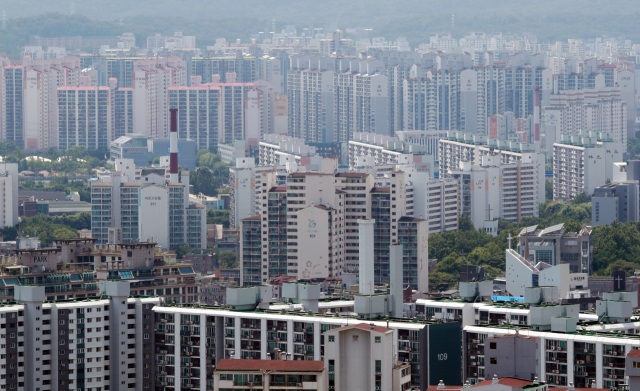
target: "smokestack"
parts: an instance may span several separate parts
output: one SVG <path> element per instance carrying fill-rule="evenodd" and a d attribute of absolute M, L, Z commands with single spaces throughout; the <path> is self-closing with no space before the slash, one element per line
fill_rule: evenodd
<path fill-rule="evenodd" d="M 175 182 L 176 184 L 179 180 L 178 169 L 178 144 L 177 121 L 177 115 L 178 109 L 170 109 L 170 175 L 170 182 Z"/>
<path fill-rule="evenodd" d="M 533 143 L 540 143 L 540 87 L 536 85 L 535 89 L 534 106 L 534 128 Z"/>
<path fill-rule="evenodd" d="M 363 220 L 358 220 L 359 228 L 359 291 L 361 295 L 372 295 L 375 293 L 374 284 L 374 229 L 375 219 L 365 219 Z"/>
<path fill-rule="evenodd" d="M 390 257 L 390 288 L 391 300 L 393 305 L 392 310 L 392 316 L 396 318 L 403 318 L 403 245 L 399 243 L 389 245 Z"/>

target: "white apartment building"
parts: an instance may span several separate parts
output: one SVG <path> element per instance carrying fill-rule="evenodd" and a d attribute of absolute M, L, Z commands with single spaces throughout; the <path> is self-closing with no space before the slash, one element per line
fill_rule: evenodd
<path fill-rule="evenodd" d="M 286 93 L 285 87 L 287 75 L 287 66 L 283 61 L 287 60 L 276 57 L 266 55 L 259 59 L 257 68 L 258 78 L 265 80 L 273 84 L 275 93 L 280 94 Z"/>
<path fill-rule="evenodd" d="M 458 197 L 460 190 L 458 182 L 454 179 L 434 179 L 420 178 L 420 173 L 416 173 L 413 186 L 413 216 L 423 218 L 428 221 L 429 230 L 429 234 L 458 230 L 458 221 L 460 213 Z"/>
<path fill-rule="evenodd" d="M 272 133 L 274 124 L 274 111 L 275 97 L 272 83 L 263 80 L 259 80 L 253 83 L 235 83 L 235 74 L 226 74 L 227 83 L 220 83 L 216 75 L 214 82 L 201 84 L 201 76 L 191 76 L 191 86 L 175 86 L 169 88 L 169 108 L 179 108 L 178 117 L 178 129 L 179 137 L 192 139 L 197 141 L 198 149 L 206 149 L 217 148 L 218 144 L 230 144 L 238 140 L 244 140 L 255 146 L 263 135 Z"/>
<path fill-rule="evenodd" d="M 493 138 L 489 138 L 485 135 L 459 132 L 448 132 L 448 138 L 439 140 L 439 166 L 440 178 L 447 177 L 449 171 L 459 170 L 460 162 L 470 162 L 477 165 L 482 163 L 481 156 L 497 154 L 501 157 L 499 160 L 501 164 L 506 164 L 522 162 L 525 154 L 530 154 L 533 162 L 535 161 L 540 171 L 541 178 L 544 178 L 544 168 L 545 158 L 544 154 L 537 152 L 536 145 L 529 143 Z"/>
<path fill-rule="evenodd" d="M 377 229 L 373 234 L 376 240 L 375 257 L 376 271 L 375 276 L 377 285 L 388 282 L 390 274 L 388 246 L 393 243 L 405 243 L 405 256 L 404 283 L 427 291 L 428 278 L 418 266 L 426 256 L 428 231 L 427 220 L 417 218 L 409 209 L 414 209 L 410 199 L 413 195 L 413 187 L 407 185 L 411 173 L 395 170 L 386 174 L 384 178 L 376 178 L 366 173 L 302 172 L 289 172 L 283 185 L 281 181 L 281 175 L 276 169 L 263 173 L 261 191 L 253 193 L 260 208 L 256 215 L 242 220 L 242 237 L 241 246 L 243 268 L 242 275 L 244 284 L 254 285 L 267 282 L 275 277 L 288 276 L 304 279 L 340 276 L 344 271 L 355 271 L 358 267 L 360 238 L 358 220 L 374 219 Z M 267 243 L 268 252 L 261 251 L 263 241 Z M 324 237 L 332 243 L 327 249 L 326 240 L 316 241 Z"/>
<path fill-rule="evenodd" d="M 266 172 L 276 172 L 276 186 L 284 186 L 286 183 L 287 170 L 281 166 L 255 166 L 254 158 L 247 158 L 245 159 L 236 159 L 236 165 L 230 168 L 230 211 L 230 225 L 233 229 L 241 227 L 241 220 L 246 218 L 255 216 L 260 213 L 263 201 L 261 194 L 262 184 L 267 178 Z"/>
<path fill-rule="evenodd" d="M 23 86 L 23 121 L 24 147 L 30 150 L 45 150 L 57 146 L 58 139 L 56 134 L 58 121 L 57 102 L 57 88 L 64 86 L 75 86 L 79 85 L 80 67 L 80 59 L 76 57 L 64 57 L 59 59 L 41 60 L 32 60 L 28 57 L 23 60 L 24 77 Z M 13 90 L 17 87 L 14 83 Z"/>
<path fill-rule="evenodd" d="M 175 32 L 173 36 L 163 36 L 160 34 L 156 34 L 152 36 L 147 37 L 147 49 L 159 49 L 163 48 L 170 49 L 192 49 L 196 47 L 196 40 L 195 36 L 185 36 L 180 32 Z"/>
<path fill-rule="evenodd" d="M 346 142 L 352 139 L 354 133 L 362 132 L 388 135 L 388 77 L 380 73 L 384 65 L 378 60 L 372 59 L 368 60 L 346 62 L 341 65 L 339 71 L 334 74 L 334 128 L 335 136 L 333 141 Z"/>
<path fill-rule="evenodd" d="M 133 80 L 133 132 L 143 134 L 151 138 L 169 139 L 169 98 L 168 89 L 173 86 L 187 86 L 187 71 L 183 60 L 178 57 L 170 56 L 165 58 L 156 58 L 139 60 L 134 63 Z"/>
<path fill-rule="evenodd" d="M 334 125 L 334 89 L 335 59 L 326 57 L 302 55 L 295 55 L 290 57 L 290 67 L 287 72 L 288 126 L 289 135 L 310 142 L 331 142 L 336 140 Z"/>
<path fill-rule="evenodd" d="M 80 76 L 81 86 L 76 87 L 66 86 L 57 88 L 57 111 L 58 115 L 57 128 L 57 143 L 59 150 L 66 150 L 74 146 L 84 146 L 90 150 L 107 150 L 113 138 L 113 122 L 114 118 L 111 105 L 113 101 L 111 95 L 115 91 L 111 91 L 109 87 L 93 87 L 88 85 L 90 77 L 86 76 Z"/>
<path fill-rule="evenodd" d="M 116 162 L 116 171 L 93 182 L 91 186 L 92 208 L 92 236 L 98 239 L 98 244 L 108 243 L 110 236 L 115 230 L 119 232 L 123 243 L 143 241 L 156 241 L 162 248 L 171 249 L 185 242 L 192 249 L 206 249 L 206 210 L 204 205 L 190 202 L 189 197 L 189 171 L 182 171 L 181 182 L 172 182 L 169 175 L 157 173 L 166 171 L 162 169 L 140 169 L 137 173 L 132 159 L 124 159 Z M 132 168 L 124 171 L 127 165 Z"/>
<path fill-rule="evenodd" d="M 45 286 L 16 286 L 16 304 L 5 305 L 0 310 L 0 323 L 4 332 L 1 352 L 4 358 L 0 384 L 2 388 L 20 390 L 91 389 L 95 390 L 118 389 L 153 389 L 155 375 L 154 360 L 155 352 L 153 307 L 159 303 L 159 298 L 135 298 L 129 296 L 129 282 L 101 281 L 100 289 L 105 298 L 91 298 L 74 301 L 45 301 Z"/>
<path fill-rule="evenodd" d="M 623 151 L 621 143 L 615 141 L 611 133 L 583 132 L 579 135 L 561 135 L 561 140 L 553 145 L 553 179 L 554 199 L 563 199 L 570 200 L 582 193 L 589 195 L 593 194 L 595 188 L 604 185 L 607 181 L 613 179 L 613 163 L 622 161 Z"/>
<path fill-rule="evenodd" d="M 18 210 L 18 163 L 0 163 L 0 186 L 2 190 L 0 194 L 0 204 L 2 208 L 0 212 L 0 227 L 11 227 L 15 226 L 19 223 Z"/>
<path fill-rule="evenodd" d="M 510 360 L 517 361 L 511 365 L 518 367 L 524 365 L 528 377 L 532 374 L 550 384 L 560 387 L 567 386 L 572 382 L 578 388 L 594 387 L 610 389 L 625 384 L 625 375 L 631 368 L 625 366 L 625 356 L 640 347 L 640 340 L 637 336 L 610 332 L 576 331 L 556 329 L 545 331 L 536 331 L 532 328 L 523 326 L 502 327 L 498 326 L 477 326 L 473 325 L 463 328 L 463 347 L 465 359 L 463 365 L 464 381 L 468 380 L 472 383 L 478 383 L 493 375 L 487 371 L 494 371 L 497 366 L 492 364 L 503 365 Z M 518 346 L 519 354 L 506 358 L 501 344 L 508 337 L 530 341 Z"/>
<path fill-rule="evenodd" d="M 432 34 L 429 39 L 429 46 L 434 49 L 441 51 L 449 51 L 458 46 L 458 40 L 451 37 L 451 34 Z"/>
<path fill-rule="evenodd" d="M 551 96 L 551 105 L 545 108 L 545 122 L 547 143 L 547 149 L 550 151 L 554 142 L 559 142 L 562 134 L 570 134 L 579 135 L 583 131 L 612 133 L 614 141 L 621 143 L 624 151 L 626 152 L 627 138 L 627 103 L 621 99 L 620 89 L 615 87 L 604 87 L 604 75 L 598 75 L 595 80 L 600 80 L 602 86 L 596 89 L 570 90 L 561 91 Z"/>
<path fill-rule="evenodd" d="M 355 390 L 381 390 L 402 391 L 411 388 L 411 372 L 409 363 L 398 364 L 394 352 L 394 330 L 390 328 L 377 326 L 373 324 L 361 323 L 327 330 L 324 334 L 325 341 L 325 361 L 330 372 L 335 372 L 334 378 L 329 381 L 329 387 L 340 390 L 344 389 Z M 358 376 L 351 375 L 358 372 Z"/>
<path fill-rule="evenodd" d="M 265 136 L 259 143 L 259 166 L 266 166 L 282 165 L 292 159 L 299 165 L 302 165 L 302 157 L 311 158 L 316 155 L 316 147 L 307 145 L 303 139 L 276 134 L 270 134 Z"/>
<path fill-rule="evenodd" d="M 375 388 L 375 372 L 380 372 L 385 386 L 392 376 L 386 363 L 392 359 L 403 362 L 399 368 L 397 383 L 405 383 L 408 378 L 411 386 L 426 389 L 429 384 L 436 384 L 442 378 L 450 384 L 459 383 L 460 370 L 449 370 L 444 365 L 461 360 L 459 347 L 460 323 L 433 322 L 421 320 L 393 319 L 387 321 L 368 321 L 363 326 L 357 317 L 326 315 L 319 313 L 310 316 L 309 311 L 264 311 L 256 307 L 256 287 L 245 288 L 228 308 L 210 306 L 154 307 L 157 325 L 156 334 L 160 352 L 157 356 L 159 390 L 168 390 L 180 383 L 187 388 L 192 384 L 198 384 L 200 390 L 213 387 L 213 380 L 203 379 L 201 375 L 210 371 L 221 359 L 241 359 L 264 360 L 277 357 L 279 352 L 287 353 L 287 359 L 324 361 L 326 371 L 335 372 L 335 390 L 342 384 L 349 384 L 348 374 L 352 371 L 343 372 L 343 368 L 358 368 L 372 375 L 366 380 Z M 340 361 L 340 338 L 348 338 L 353 343 L 371 344 L 375 350 L 374 355 L 356 354 L 366 348 L 349 350 L 357 360 Z M 447 362 L 428 360 L 427 355 L 431 346 L 428 339 L 446 341 L 447 345 L 439 346 L 439 353 L 447 353 Z M 375 361 L 382 361 L 382 370 L 376 371 Z M 271 300 L 271 287 L 267 298 L 261 299 L 266 303 Z M 395 386 L 387 388 L 381 385 L 381 389 L 396 390 Z M 367 330 L 371 324 L 374 328 L 373 333 Z M 188 330 L 189 334 L 183 335 L 181 331 Z M 354 340 L 353 335 L 358 335 L 358 342 Z M 411 364 L 408 372 L 405 364 Z M 376 337 L 380 337 L 380 342 L 376 342 Z"/>
<path fill-rule="evenodd" d="M 523 217 L 538 217 L 538 205 L 545 201 L 544 166 L 540 169 L 539 162 L 535 160 L 535 154 L 523 154 L 523 161 L 505 164 L 500 162 L 500 155 L 486 155 L 481 157 L 481 163 L 477 166 L 468 161 L 460 162 L 459 170 L 450 170 L 446 176 L 456 179 L 459 185 L 460 212 L 469 216 L 475 227 L 491 229 L 490 233 L 497 234 L 497 218 L 519 223 Z"/>
<path fill-rule="evenodd" d="M 388 136 L 369 133 L 354 133 L 352 140 L 348 142 L 348 150 L 349 167 L 355 167 L 368 165 L 375 166 L 398 164 L 410 164 L 415 163 L 415 166 L 419 171 L 430 172 L 432 177 L 435 169 L 435 159 L 433 155 L 426 154 L 426 146 L 403 141 L 395 137 Z"/>

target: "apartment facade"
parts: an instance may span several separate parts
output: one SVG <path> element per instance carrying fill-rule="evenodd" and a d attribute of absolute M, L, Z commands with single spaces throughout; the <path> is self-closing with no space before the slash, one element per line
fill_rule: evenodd
<path fill-rule="evenodd" d="M 113 243 L 110 239 L 110 234 L 116 233 L 125 244 L 142 240 L 153 240 L 158 242 L 162 248 L 170 249 L 184 242 L 194 249 L 206 248 L 206 210 L 203 205 L 190 202 L 188 196 L 188 172 L 182 172 L 182 182 L 169 182 L 164 176 L 164 169 L 161 175 L 154 173 L 140 173 L 140 181 L 131 176 L 116 172 L 100 181 L 92 182 L 92 236 L 98 239 L 99 244 Z"/>
<path fill-rule="evenodd" d="M 499 155 L 489 155 L 481 156 L 481 165 L 473 165 L 469 162 L 461 162 L 459 170 L 450 170 L 448 176 L 458 181 L 460 190 L 460 212 L 469 216 L 475 227 L 484 227 L 486 222 L 493 221 L 499 218 L 518 223 L 525 217 L 538 217 L 538 205 L 544 202 L 545 193 L 544 182 L 544 176 L 540 176 L 540 167 L 532 154 L 524 154 L 521 162 L 506 164 L 502 164 Z"/>
<path fill-rule="evenodd" d="M 80 67 L 80 60 L 76 57 L 64 57 L 60 59 L 40 60 L 31 60 L 27 58 L 23 61 L 24 73 L 23 109 L 22 113 L 24 117 L 23 121 L 24 147 L 31 150 L 42 150 L 57 147 L 58 139 L 56 133 L 58 125 L 57 98 L 57 88 L 64 86 L 75 86 L 79 85 Z"/>
<path fill-rule="evenodd" d="M 243 257 L 243 284 L 254 285 L 266 282 L 277 276 L 291 276 L 303 279 L 334 277 L 340 276 L 345 270 L 354 271 L 358 269 L 359 253 L 359 231 L 358 220 L 375 219 L 376 252 L 374 262 L 376 266 L 376 284 L 389 283 L 389 253 L 388 246 L 392 243 L 403 243 L 405 260 L 404 283 L 422 290 L 427 290 L 428 277 L 419 266 L 426 256 L 428 229 L 427 221 L 411 217 L 407 210 L 407 198 L 410 191 L 405 184 L 405 172 L 399 171 L 390 173 L 383 187 L 374 185 L 374 178 L 366 173 L 349 173 L 293 172 L 286 175 L 286 184 L 282 183 L 276 170 L 263 172 L 260 185 L 256 184 L 254 196 L 260 208 L 255 216 L 241 220 L 242 230 L 241 252 Z"/>
<path fill-rule="evenodd" d="M 90 150 L 107 150 L 113 138 L 112 107 L 111 90 L 107 87 L 96 87 L 82 86 L 80 87 L 58 87 L 57 92 L 57 112 L 58 118 L 57 143 L 59 150 L 66 150 L 74 146 L 83 146 Z"/>
<path fill-rule="evenodd" d="M 8 389 L 25 390 L 50 390 L 88 388 L 97 389 L 152 388 L 155 376 L 153 336 L 154 332 L 154 319 L 152 308 L 160 302 L 158 298 L 129 298 L 128 282 L 105 282 L 101 289 L 107 298 L 59 302 L 45 302 L 44 287 L 19 287 L 16 294 L 17 303 L 1 307 L 1 322 L 7 333 L 3 353 L 6 357 L 5 368 L 0 369 L 3 378 L 2 385 Z"/>
<path fill-rule="evenodd" d="M 622 161 L 623 151 L 622 145 L 618 142 L 614 141 L 612 135 L 607 133 L 584 132 L 580 135 L 562 135 L 560 142 L 554 143 L 553 148 L 554 175 L 553 179 L 554 191 L 554 199 L 572 199 L 578 195 L 584 193 L 588 195 L 592 195 L 596 187 L 604 185 L 607 181 L 613 179 L 613 163 Z"/>
<path fill-rule="evenodd" d="M 335 60 L 330 58 L 321 58 L 299 55 L 290 57 L 290 65 L 287 74 L 287 90 L 288 134 L 293 137 L 302 139 L 308 142 L 331 142 L 336 140 L 334 125 L 334 88 Z"/>
<path fill-rule="evenodd" d="M 218 57 L 196 58 L 192 59 L 191 64 L 191 76 L 202 76 L 202 83 L 209 83 L 214 81 L 215 75 L 219 76 L 219 82 L 229 82 L 226 78 L 227 73 L 235 73 L 235 81 L 241 83 L 251 83 L 258 79 L 257 72 L 256 58 L 252 56 L 243 56 L 239 57 Z"/>
<path fill-rule="evenodd" d="M 144 134 L 152 138 L 169 139 L 169 98 L 168 89 L 173 86 L 187 86 L 187 72 L 183 59 L 171 55 L 169 57 L 138 60 L 134 64 L 134 69 L 132 73 L 133 83 L 131 87 L 133 91 L 133 129 L 135 133 Z"/>
<path fill-rule="evenodd" d="M 328 372 L 340 372 L 339 360 L 334 357 L 333 371 L 329 370 L 329 354 L 335 355 L 335 349 L 328 345 L 338 343 L 336 334 L 326 334 L 331 331 L 350 337 L 349 332 L 343 333 L 334 330 L 359 320 L 347 317 L 330 317 L 319 314 L 312 316 L 302 312 L 271 313 L 259 310 L 249 312 L 235 311 L 214 306 L 192 307 L 155 307 L 156 319 L 156 342 L 160 350 L 157 360 L 158 380 L 162 390 L 168 390 L 179 385 L 187 390 L 213 388 L 213 378 L 204 378 L 205 373 L 213 373 L 214 366 L 223 360 L 233 358 L 263 360 L 278 357 L 276 349 L 287 354 L 293 360 L 325 361 Z M 439 379 L 445 379 L 450 383 L 459 382 L 459 371 L 449 370 L 439 362 L 426 359 L 431 346 L 426 340 L 456 341 L 460 336 L 459 323 L 439 323 L 423 321 L 412 322 L 396 319 L 389 322 L 369 321 L 376 329 L 380 327 L 392 330 L 389 334 L 383 333 L 385 344 L 389 338 L 397 353 L 396 360 L 410 364 L 409 371 L 399 371 L 402 382 L 410 377 L 410 385 L 414 387 L 437 384 Z M 460 350 L 454 351 L 451 347 L 459 345 L 455 343 L 439 346 L 450 361 L 460 356 Z M 375 387 L 375 360 L 371 360 L 371 384 Z M 373 333 L 372 344 L 376 347 L 375 337 L 380 333 Z M 334 341 L 329 342 L 329 335 L 336 336 Z M 333 384 L 338 390 L 339 383 Z M 347 361 L 340 365 L 349 365 Z M 389 374 L 385 368 L 383 373 Z"/>

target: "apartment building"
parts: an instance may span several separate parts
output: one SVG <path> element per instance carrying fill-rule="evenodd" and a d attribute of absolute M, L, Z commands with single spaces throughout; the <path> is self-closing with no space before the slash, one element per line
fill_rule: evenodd
<path fill-rule="evenodd" d="M 518 377 L 536 377 L 556 386 L 567 386 L 570 382 L 579 388 L 595 387 L 608 388 L 616 388 L 625 383 L 625 376 L 628 369 L 625 364 L 625 356 L 640 348 L 640 339 L 635 335 L 621 334 L 614 332 L 579 331 L 571 333 L 563 333 L 560 327 L 546 331 L 535 331 L 533 327 L 519 326 L 502 327 L 493 325 L 481 326 L 474 325 L 463 328 L 463 349 L 465 359 L 463 363 L 464 379 L 474 383 L 480 382 L 490 376 L 488 370 L 510 369 L 511 364 L 515 369 L 523 368 Z M 507 345 L 514 346 L 514 341 L 518 347 L 518 355 L 505 356 Z"/>
<path fill-rule="evenodd" d="M 117 79 L 111 78 L 108 82 L 110 93 L 110 105 L 112 109 L 111 121 L 112 131 L 112 141 L 124 136 L 134 133 L 133 120 L 133 89 L 129 87 L 117 87 L 118 83 Z"/>
<path fill-rule="evenodd" d="M 380 73 L 384 69 L 381 61 L 373 59 L 358 61 L 342 61 L 334 76 L 334 128 L 335 136 L 333 141 L 346 142 L 352 139 L 354 133 L 363 132 L 388 135 L 388 77 Z"/>
<path fill-rule="evenodd" d="M 183 59 L 171 55 L 169 57 L 138 60 L 134 64 L 134 68 L 132 73 L 133 83 L 131 87 L 133 91 L 133 131 L 154 138 L 169 139 L 169 98 L 168 89 L 173 86 L 187 86 L 187 72 Z"/>
<path fill-rule="evenodd" d="M 5 303 L 13 301 L 18 288 L 22 286 L 42 286 L 47 300 L 83 299 L 99 295 L 99 281 L 126 281 L 130 283 L 132 294 L 163 297 L 166 302 L 173 303 L 198 302 L 198 287 L 195 280 L 195 273 L 190 264 L 171 262 L 163 255 L 155 253 L 156 242 L 145 242 L 125 244 L 101 245 L 96 244 L 96 239 L 86 238 L 84 239 L 56 239 L 52 248 L 16 250 L 16 263 L 1 266 L 3 285 L 0 291 L 0 300 Z"/>
<path fill-rule="evenodd" d="M 23 65 L 9 65 L 9 59 L 5 57 L 0 57 L 0 60 L 3 67 L 3 81 L 0 85 L 3 87 L 2 96 L 3 118 L 1 119 L 2 123 L 2 139 L 8 141 L 12 142 L 18 146 L 24 146 L 24 117 L 23 84 L 25 69 Z"/>
<path fill-rule="evenodd" d="M 304 55 L 294 55 L 289 58 L 290 64 L 287 73 L 287 95 L 288 131 L 290 136 L 305 140 L 305 142 L 329 142 L 336 141 L 334 118 L 334 88 L 335 58 Z"/>
<path fill-rule="evenodd" d="M 206 210 L 203 205 L 190 202 L 188 191 L 189 176 L 187 170 L 181 174 L 182 182 L 173 182 L 166 176 L 165 169 L 140 169 L 137 174 L 133 167 L 123 172 L 116 171 L 93 182 L 91 186 L 92 204 L 92 236 L 97 239 L 99 244 L 114 243 L 110 238 L 116 233 L 124 244 L 148 239 L 158 242 L 161 247 L 166 249 L 173 248 L 182 243 L 187 243 L 191 249 L 206 249 Z M 117 162 L 116 169 L 134 166 L 132 159 L 123 159 L 124 162 Z"/>
<path fill-rule="evenodd" d="M 360 387 L 365 389 L 402 391 L 411 388 L 411 369 L 409 363 L 398 364 L 394 356 L 393 329 L 365 323 L 361 323 L 327 330 L 323 336 L 327 341 L 325 345 L 325 361 L 330 372 L 335 374 L 328 382 L 330 389 L 356 389 Z M 357 372 L 359 376 L 350 376 Z"/>
<path fill-rule="evenodd" d="M 595 188 L 592 197 L 592 226 L 608 225 L 615 221 L 619 222 L 636 221 L 640 220 L 640 214 L 639 205 L 637 200 L 640 199 L 640 189 L 637 181 L 632 181 L 616 182 L 603 185 Z"/>
<path fill-rule="evenodd" d="M 81 86 L 75 87 L 57 87 L 57 112 L 58 118 L 57 143 L 59 150 L 66 150 L 74 146 L 83 146 L 90 150 L 106 150 L 113 139 L 112 107 L 111 90 L 107 87 L 92 87 L 83 82 L 87 82 L 88 76 L 80 76 Z"/>
<path fill-rule="evenodd" d="M 433 175 L 435 168 L 435 157 L 427 152 L 426 146 L 404 141 L 390 136 L 359 132 L 353 134 L 352 140 L 348 142 L 349 151 L 348 156 L 350 167 L 370 165 L 375 166 L 395 164 L 406 164 L 415 163 L 416 168 L 420 171 L 428 172 Z"/>
<path fill-rule="evenodd" d="M 271 166 L 282 165 L 292 161 L 299 165 L 306 165 L 312 160 L 321 160 L 322 156 L 317 156 L 315 147 L 307 144 L 302 139 L 276 134 L 265 135 L 259 143 L 259 166 Z"/>
<path fill-rule="evenodd" d="M 6 332 L 2 346 L 2 353 L 5 366 L 0 370 L 2 387 L 7 389 L 26 390 L 90 389 L 99 390 L 131 388 L 140 389 L 152 389 L 155 377 L 153 335 L 155 326 L 152 308 L 160 302 L 158 298 L 131 297 L 127 282 L 103 282 L 101 288 L 102 298 L 85 299 L 74 301 L 45 301 L 45 287 L 19 286 L 16 291 L 16 303 L 0 307 L 0 323 Z"/>
<path fill-rule="evenodd" d="M 196 36 L 185 36 L 180 32 L 175 32 L 173 36 L 163 36 L 160 34 L 156 34 L 153 36 L 147 36 L 147 49 L 160 49 L 164 48 L 169 49 L 194 49 L 196 46 Z"/>
<path fill-rule="evenodd" d="M 481 164 L 481 157 L 487 155 L 492 155 L 496 154 L 500 157 L 499 162 L 502 164 L 508 164 L 521 162 L 526 154 L 530 155 L 532 160 L 537 164 L 540 175 L 544 176 L 544 169 L 545 155 L 537 152 L 535 144 L 499 139 L 487 138 L 487 135 L 458 132 L 447 132 L 447 138 L 439 140 L 439 165 L 440 177 L 446 177 L 448 172 L 460 169 L 460 161 L 469 162 L 476 164 Z"/>
<path fill-rule="evenodd" d="M 157 359 L 158 381 L 162 390 L 169 390 L 178 385 L 187 390 L 213 388 L 214 366 L 229 358 L 260 360 L 279 357 L 280 352 L 287 352 L 287 359 L 325 361 L 325 369 L 336 373 L 334 387 L 350 382 L 340 368 L 351 363 L 342 361 L 336 356 L 338 345 L 334 348 L 329 344 L 338 344 L 338 336 L 353 339 L 353 335 L 358 335 L 358 342 L 376 347 L 375 336 L 384 337 L 384 342 L 393 346 L 396 352 L 395 360 L 410 364 L 409 369 L 402 363 L 398 383 L 410 377 L 410 386 L 426 388 L 430 384 L 437 384 L 441 378 L 451 384 L 460 383 L 460 371 L 435 360 L 427 360 L 429 349 L 437 348 L 439 353 L 447 355 L 447 361 L 460 360 L 459 337 L 459 323 L 447 323 L 418 320 L 394 319 L 388 321 L 368 321 L 366 327 L 373 323 L 374 330 L 369 339 L 365 338 L 366 328 L 353 325 L 359 322 L 356 317 L 344 316 L 337 317 L 316 313 L 312 316 L 306 311 L 274 311 L 261 310 L 241 311 L 240 308 L 255 308 L 255 291 L 248 292 L 253 303 L 250 307 L 235 305 L 241 303 L 248 303 L 249 299 L 229 302 L 229 291 L 234 289 L 228 288 L 228 307 L 211 306 L 153 307 L 156 314 L 156 343 L 160 350 Z M 375 388 L 375 361 L 372 357 L 371 366 L 364 373 L 372 372 L 370 380 Z M 350 365 L 366 365 L 362 361 L 369 361 L 362 355 L 358 355 L 358 361 Z M 388 358 L 393 349 L 389 349 L 383 355 Z M 378 371 L 388 375 L 389 368 Z M 388 379 L 383 377 L 379 380 L 387 383 Z M 375 330 L 391 330 L 382 333 Z M 302 389 L 296 385 L 292 389 Z M 329 359 L 335 360 L 332 366 Z M 255 288 L 238 288 L 244 290 Z M 440 344 L 432 341 L 446 342 Z"/>
<path fill-rule="evenodd" d="M 551 105 L 545 109 L 547 149 L 551 151 L 553 142 L 559 142 L 562 134 L 569 134 L 580 135 L 583 130 L 612 133 L 614 141 L 621 143 L 625 152 L 627 141 L 627 103 L 621 99 L 620 89 L 615 87 L 604 87 L 604 75 L 597 75 L 596 89 L 570 90 L 561 91 L 551 96 Z"/>
<path fill-rule="evenodd" d="M 258 79 L 257 72 L 256 58 L 252 56 L 244 55 L 233 57 L 215 57 L 193 58 L 191 62 L 191 76 L 202 76 L 201 83 L 208 83 L 214 82 L 215 75 L 219 76 L 218 82 L 225 83 L 230 81 L 225 78 L 228 73 L 235 73 L 235 82 L 242 83 L 251 83 Z"/>
<path fill-rule="evenodd" d="M 388 246 L 392 243 L 406 243 L 404 251 L 406 263 L 404 283 L 427 291 L 427 278 L 419 268 L 420 260 L 426 257 L 427 221 L 411 217 L 408 211 L 407 197 L 412 196 L 412 189 L 404 184 L 408 182 L 403 171 L 392 171 L 376 185 L 373 176 L 366 173 L 302 172 L 285 173 L 286 183 L 282 183 L 281 173 L 274 169 L 262 173 L 261 183 L 255 186 L 254 196 L 259 206 L 257 213 L 252 217 L 241 220 L 242 228 L 243 283 L 252 285 L 266 282 L 277 276 L 289 276 L 305 279 L 323 278 L 340 276 L 345 270 L 357 270 L 359 257 L 359 219 L 375 219 L 376 255 L 376 283 L 381 284 L 389 281 L 389 255 Z"/>
<path fill-rule="evenodd" d="M 413 201 L 413 210 L 412 216 L 423 218 L 428 221 L 429 234 L 458 230 L 458 222 L 460 213 L 459 206 L 459 197 L 460 187 L 458 181 L 454 179 L 435 179 L 421 178 L 417 175 L 414 180 Z"/>
<path fill-rule="evenodd" d="M 146 56 L 126 56 L 124 57 L 107 57 L 100 61 L 101 64 L 97 66 L 105 70 L 105 78 L 107 81 L 112 78 L 114 78 L 118 81 L 117 88 L 132 88 L 134 84 L 132 75 L 135 69 L 135 64 L 137 61 L 146 59 Z M 93 65 L 95 66 L 95 59 Z"/>
<path fill-rule="evenodd" d="M 236 159 L 236 166 L 229 168 L 230 198 L 229 204 L 230 216 L 230 224 L 231 228 L 237 228 L 241 226 L 240 221 L 244 218 L 254 216 L 260 213 L 262 201 L 261 196 L 259 196 L 263 178 L 263 173 L 275 170 L 278 174 L 276 183 L 277 187 L 286 184 L 286 172 L 282 167 L 264 166 L 255 166 L 255 162 L 253 158 Z"/>
<path fill-rule="evenodd" d="M 57 98 L 57 88 L 64 86 L 75 86 L 79 85 L 80 67 L 80 60 L 76 57 L 64 57 L 59 59 L 41 60 L 32 60 L 28 57 L 23 60 L 22 65 L 24 70 L 23 99 L 24 106 L 22 112 L 23 117 L 24 147 L 31 150 L 43 150 L 58 147 L 57 143 L 58 139 L 56 133 L 58 125 Z"/>
<path fill-rule="evenodd" d="M 220 360 L 214 371 L 213 390 L 218 391 L 240 386 L 256 387 L 262 391 L 277 390 L 283 387 L 294 390 L 300 389 L 321 391 L 328 388 L 328 372 L 325 368 L 324 361 L 304 361 L 287 359 L 287 357 L 277 357 L 272 360 L 242 360 L 224 359 Z"/>
<path fill-rule="evenodd" d="M 554 190 L 554 199 L 571 199 L 582 193 L 592 195 L 596 187 L 604 185 L 607 181 L 613 179 L 613 163 L 622 161 L 623 152 L 622 145 L 614 140 L 610 133 L 600 133 L 583 131 L 580 135 L 562 135 L 560 141 L 553 144 L 554 176 L 553 180 Z"/>
<path fill-rule="evenodd" d="M 540 174 L 540 168 L 533 154 L 523 154 L 522 161 L 513 163 L 503 164 L 499 155 L 482 155 L 480 165 L 474 165 L 468 161 L 461 161 L 459 170 L 450 170 L 447 176 L 457 180 L 459 184 L 460 212 L 469 216 L 475 227 L 493 228 L 494 222 L 499 218 L 518 223 L 524 218 L 538 216 L 538 205 L 545 202 L 544 176 Z"/>
<path fill-rule="evenodd" d="M 2 192 L 0 195 L 0 205 L 2 208 L 0 211 L 0 227 L 11 227 L 15 226 L 19 223 L 18 210 L 18 163 L 0 163 L 0 188 Z"/>

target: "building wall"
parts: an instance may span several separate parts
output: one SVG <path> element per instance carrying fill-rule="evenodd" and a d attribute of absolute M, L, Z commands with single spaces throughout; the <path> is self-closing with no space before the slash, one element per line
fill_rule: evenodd
<path fill-rule="evenodd" d="M 139 189 L 138 201 L 139 199 L 138 213 L 145 218 L 138 222 L 139 232 L 138 237 L 145 242 L 149 239 L 152 241 L 157 241 L 160 246 L 164 248 L 170 248 L 169 237 L 169 196 L 167 188 L 153 185 Z"/>

